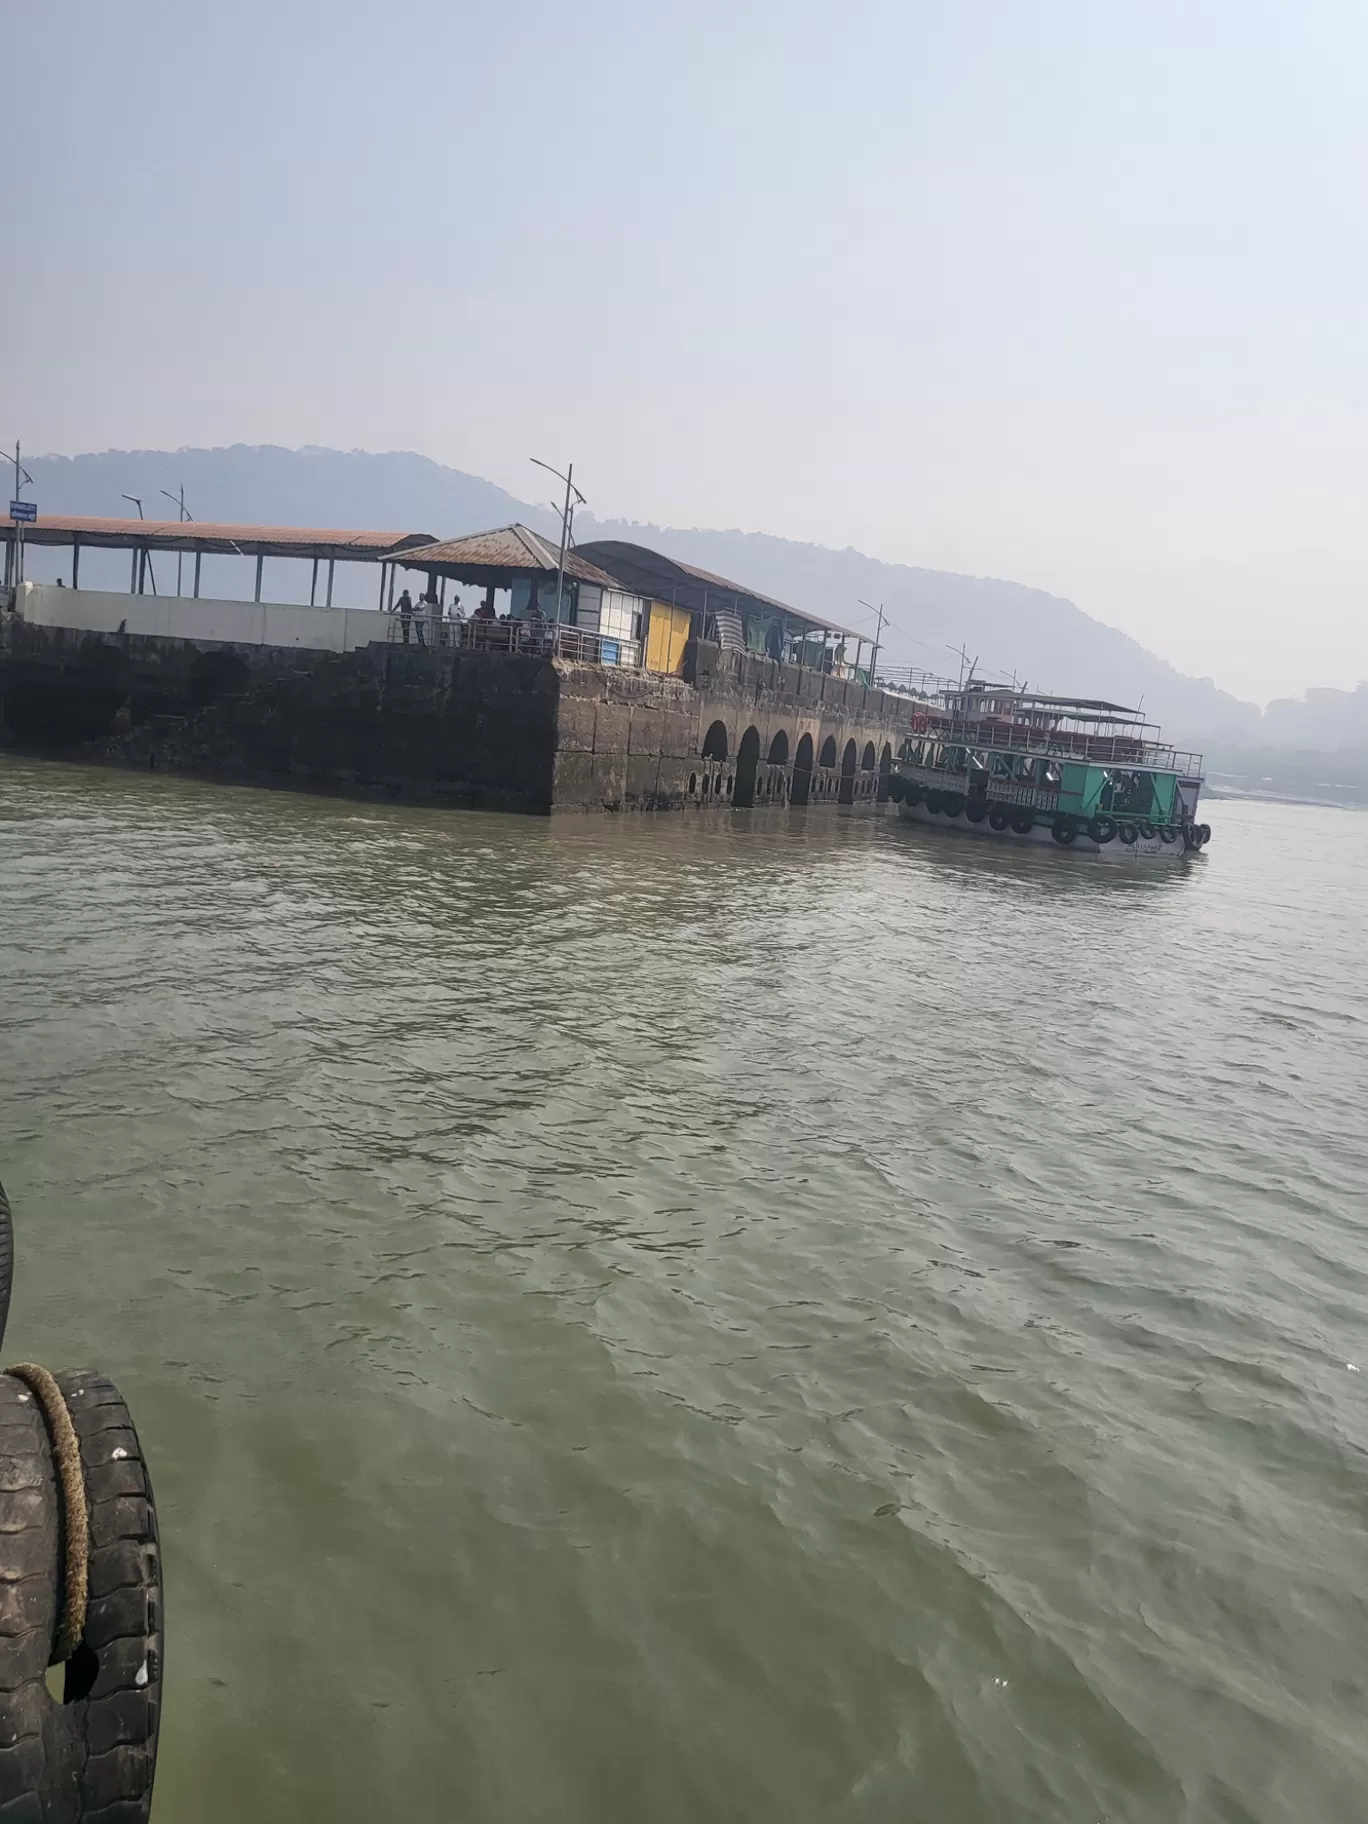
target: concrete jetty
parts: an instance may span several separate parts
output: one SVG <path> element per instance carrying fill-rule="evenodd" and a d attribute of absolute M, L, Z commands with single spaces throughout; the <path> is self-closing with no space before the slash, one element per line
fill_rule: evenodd
<path fill-rule="evenodd" d="M 89 524 L 134 552 L 128 593 L 14 580 L 0 597 L 0 745 L 125 765 L 185 770 L 202 776 L 462 806 L 548 812 L 882 803 L 893 758 L 911 723 L 909 697 L 880 687 L 856 636 L 772 600 L 635 547 L 615 547 L 626 581 L 583 552 L 565 556 L 523 527 L 437 544 L 418 534 L 349 535 L 373 543 L 346 547 L 346 562 L 371 561 L 379 570 L 373 608 L 153 595 L 139 588 L 138 537 L 163 536 L 159 549 L 193 549 L 194 527 L 64 521 L 58 530 L 79 541 Z M 257 552 L 257 590 L 261 585 L 261 548 L 318 562 L 343 534 L 214 527 L 207 535 Z M 426 576 L 418 603 L 393 612 L 396 568 Z M 457 584 L 485 589 L 475 613 L 452 616 Z M 500 589 L 510 609 L 495 613 Z"/>

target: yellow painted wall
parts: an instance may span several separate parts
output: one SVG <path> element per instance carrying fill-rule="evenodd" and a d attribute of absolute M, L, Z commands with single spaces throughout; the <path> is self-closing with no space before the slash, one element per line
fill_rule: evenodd
<path fill-rule="evenodd" d="M 652 672 L 682 676 L 685 646 L 690 635 L 691 611 L 658 601 L 651 601 L 645 667 Z"/>

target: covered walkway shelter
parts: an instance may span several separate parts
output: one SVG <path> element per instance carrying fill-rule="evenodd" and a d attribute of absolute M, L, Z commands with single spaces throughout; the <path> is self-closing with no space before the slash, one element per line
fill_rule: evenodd
<path fill-rule="evenodd" d="M 427 597 L 436 600 L 439 580 L 483 587 L 485 597 L 464 629 L 462 644 L 524 650 L 531 642 L 564 657 L 611 665 L 640 666 L 646 603 L 615 576 L 584 557 L 583 551 L 566 550 L 562 569 L 560 546 L 527 526 L 517 523 L 407 550 L 395 560 L 406 568 L 427 573 Z M 506 591 L 510 602 L 505 617 L 496 616 L 495 596 Z"/>
<path fill-rule="evenodd" d="M 877 645 L 827 617 L 816 617 L 734 581 L 628 541 L 600 540 L 580 545 L 579 554 L 611 572 L 651 601 L 652 626 L 667 613 L 681 622 L 687 614 L 693 635 L 716 640 L 724 649 L 749 651 L 842 675 L 858 674 L 863 647 L 870 646 L 872 661 Z"/>
<path fill-rule="evenodd" d="M 191 599 L 200 598 L 202 560 L 206 553 L 255 560 L 255 602 L 261 602 L 263 567 L 266 557 L 295 559 L 312 563 L 309 606 L 333 607 L 334 572 L 337 562 L 379 565 L 377 608 L 385 608 L 393 591 L 393 567 L 400 554 L 415 546 L 431 543 L 431 534 L 419 532 L 373 531 L 46 515 L 20 528 L 4 521 L 0 532 L 5 544 L 5 586 L 12 588 L 21 580 L 21 547 L 67 547 L 72 552 L 71 587 L 78 590 L 81 553 L 92 548 L 130 552 L 129 594 L 158 593 L 152 555 L 166 553 L 177 557 L 177 595 L 182 594 L 184 556 L 194 557 Z M 320 568 L 325 565 L 323 598 L 320 602 Z"/>

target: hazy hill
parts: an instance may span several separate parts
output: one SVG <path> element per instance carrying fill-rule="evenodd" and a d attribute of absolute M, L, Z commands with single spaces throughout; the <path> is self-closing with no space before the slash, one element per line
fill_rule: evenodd
<path fill-rule="evenodd" d="M 1180 740 L 1270 741 L 1283 739 L 1304 747 L 1309 741 L 1289 706 L 1277 706 L 1281 719 L 1266 726 L 1257 708 L 1217 689 L 1211 681 L 1188 678 L 1122 633 L 1100 623 L 1068 601 L 1011 581 L 970 577 L 881 562 L 851 549 L 837 551 L 754 533 L 661 528 L 584 517 L 576 523 L 579 535 L 632 538 L 864 631 L 858 600 L 882 602 L 893 626 L 886 643 L 889 662 L 953 672 L 957 665 L 948 648 L 964 643 L 988 670 L 1011 672 L 1039 687 L 1140 701 Z M 30 460 L 40 510 L 129 515 L 125 494 L 141 495 L 147 517 L 175 516 L 163 493 L 185 485 L 187 504 L 198 519 L 347 527 L 381 527 L 451 535 L 520 519 L 549 531 L 556 527 L 550 509 L 533 507 L 485 481 L 410 453 L 376 453 L 238 446 L 232 448 L 121 452 Z M 1306 718 L 1317 727 L 1339 726 L 1322 707 Z M 83 580 L 96 581 L 94 554 L 83 562 Z M 1320 691 L 1318 699 L 1348 694 Z"/>
<path fill-rule="evenodd" d="M 954 675 L 959 667 L 952 650 L 963 645 L 989 675 L 1011 673 L 1038 688 L 1099 696 L 1129 704 L 1143 704 L 1175 738 L 1189 740 L 1217 733 L 1239 734 L 1259 727 L 1259 709 L 1217 689 L 1211 680 L 1190 679 L 1122 633 L 1095 620 L 1068 601 L 1018 583 L 885 563 L 850 548 L 834 550 L 754 533 L 667 529 L 614 523 L 601 528 L 602 536 L 632 539 L 753 586 L 814 613 L 827 612 L 843 624 L 872 634 L 874 623 L 858 605 L 861 600 L 883 605 L 893 627 L 886 641 L 892 661 Z"/>
<path fill-rule="evenodd" d="M 1368 748 L 1368 682 L 1361 682 L 1353 692 L 1324 688 L 1307 689 L 1304 699 L 1279 699 L 1269 704 L 1264 712 L 1260 732 L 1265 743 L 1279 747 L 1288 746 L 1324 751 L 1351 747 Z"/>

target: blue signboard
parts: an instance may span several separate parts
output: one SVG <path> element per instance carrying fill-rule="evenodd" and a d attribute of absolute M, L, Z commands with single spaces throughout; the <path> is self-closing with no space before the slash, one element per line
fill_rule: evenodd
<path fill-rule="evenodd" d="M 37 520 L 37 506 L 35 502 L 16 500 L 10 502 L 9 513 L 10 521 L 31 523 Z"/>

